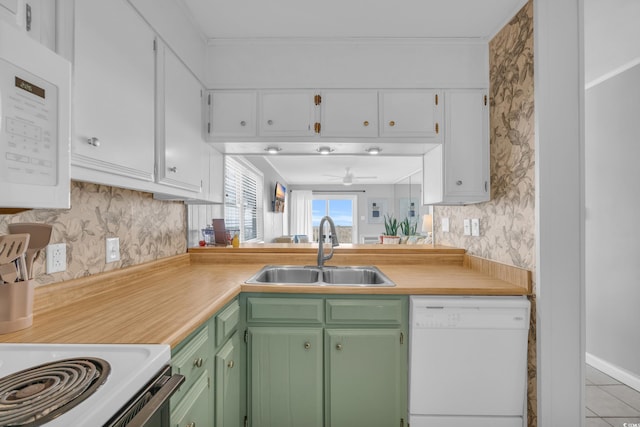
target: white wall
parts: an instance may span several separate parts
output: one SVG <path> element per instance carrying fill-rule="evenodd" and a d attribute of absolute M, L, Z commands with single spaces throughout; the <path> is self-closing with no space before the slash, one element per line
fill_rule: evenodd
<path fill-rule="evenodd" d="M 221 40 L 209 42 L 207 50 L 207 71 L 206 84 L 211 88 L 402 88 L 424 87 L 429 88 L 488 88 L 488 46 L 486 42 L 394 40 L 372 40 L 352 39 L 342 40 Z"/>
<path fill-rule="evenodd" d="M 637 306 L 640 299 L 640 266 L 637 247 L 640 240 L 640 200 L 638 196 L 640 148 L 637 123 L 640 110 L 640 64 L 587 90 L 585 105 L 586 133 L 586 318 L 587 352 L 618 368 L 628 371 L 637 377 L 636 388 L 640 382 L 640 340 L 638 340 L 637 327 L 640 323 L 640 311 Z"/>

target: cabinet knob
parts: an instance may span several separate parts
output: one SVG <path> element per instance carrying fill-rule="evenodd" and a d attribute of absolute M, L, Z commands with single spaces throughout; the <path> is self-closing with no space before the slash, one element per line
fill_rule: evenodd
<path fill-rule="evenodd" d="M 304 348 L 307 350 L 311 348 L 311 346 L 310 342 L 305 342 L 304 344 Z"/>
<path fill-rule="evenodd" d="M 460 186 L 461 184 L 462 186 L 463 182 L 462 180 L 458 180 L 457 182 L 456 180 L 456 185 Z"/>
<path fill-rule="evenodd" d="M 202 367 L 203 363 L 203 359 L 202 358 L 198 358 L 194 360 L 193 365 L 194 366 L 199 368 Z"/>
<path fill-rule="evenodd" d="M 184 427 L 196 427 L 196 423 L 195 422 L 191 422 Z"/>
<path fill-rule="evenodd" d="M 240 125 L 244 127 L 245 125 L 246 127 L 246 120 L 245 122 L 244 120 L 240 122 Z"/>
<path fill-rule="evenodd" d="M 364 121 L 363 124 L 365 127 L 369 126 L 369 121 Z"/>
<path fill-rule="evenodd" d="M 175 173 L 177 172 L 177 167 L 176 166 L 168 168 L 169 171 Z"/>
<path fill-rule="evenodd" d="M 88 144 L 93 146 L 95 147 L 99 147 L 100 145 L 100 141 L 99 139 L 95 137 L 92 137 L 87 139 Z"/>
<path fill-rule="evenodd" d="M 341 349 L 342 351 L 343 346 L 342 348 L 342 344 L 337 344 L 336 347 L 336 349 L 340 351 Z"/>
<path fill-rule="evenodd" d="M 230 360 L 227 365 L 227 367 L 231 369 L 232 368 L 236 365 L 235 364 L 233 360 Z"/>
<path fill-rule="evenodd" d="M 268 125 L 272 125 L 273 124 L 273 120 L 268 120 L 267 123 Z"/>
<path fill-rule="evenodd" d="M 390 128 L 391 127 L 395 126 L 395 121 L 390 121 L 389 124 Z"/>

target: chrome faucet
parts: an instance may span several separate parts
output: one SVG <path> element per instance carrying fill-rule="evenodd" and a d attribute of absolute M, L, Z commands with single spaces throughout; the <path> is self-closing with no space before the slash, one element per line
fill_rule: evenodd
<path fill-rule="evenodd" d="M 318 267 L 322 267 L 324 264 L 324 262 L 332 258 L 333 254 L 333 248 L 339 245 L 336 231 L 334 223 L 329 216 L 324 216 L 321 220 L 319 226 L 319 242 L 317 259 L 317 263 Z M 324 233 L 323 233 L 325 221 L 328 221 L 330 227 L 331 239 L 330 253 L 326 256 L 324 254 Z"/>

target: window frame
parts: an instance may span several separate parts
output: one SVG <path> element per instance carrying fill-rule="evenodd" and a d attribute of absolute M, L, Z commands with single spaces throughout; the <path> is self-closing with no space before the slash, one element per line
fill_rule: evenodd
<path fill-rule="evenodd" d="M 224 169 L 224 211 L 225 225 L 227 229 L 238 229 L 240 242 L 263 242 L 264 234 L 264 174 L 252 164 L 242 156 L 225 156 Z M 255 212 L 250 216 L 250 220 L 255 222 L 255 236 L 246 240 L 247 222 L 245 197 L 248 193 L 255 195 Z M 255 181 L 255 189 L 252 187 L 247 190 L 244 185 L 252 181 Z M 233 220 L 231 220 L 230 208 L 237 208 L 238 212 L 234 216 Z M 228 177 L 235 173 L 240 174 L 231 181 Z M 235 202 L 229 199 L 231 193 L 235 194 Z M 230 188 L 233 182 L 236 185 L 234 189 Z"/>

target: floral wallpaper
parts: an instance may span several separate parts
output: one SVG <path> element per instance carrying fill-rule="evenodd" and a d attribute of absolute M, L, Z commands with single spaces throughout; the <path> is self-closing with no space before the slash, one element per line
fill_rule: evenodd
<path fill-rule="evenodd" d="M 151 194 L 107 186 L 71 181 L 71 208 L 67 210 L 32 210 L 13 215 L 0 215 L 0 235 L 8 233 L 8 223 L 33 222 L 52 224 L 53 228 L 50 243 L 66 243 L 67 257 L 67 268 L 65 272 L 46 274 L 44 253 L 40 254 L 34 263 L 34 277 L 37 285 L 49 284 L 142 263 L 186 252 L 186 211 L 183 202 L 156 201 Z M 106 254 L 105 241 L 106 237 L 119 237 L 121 260 L 107 264 L 105 260 Z"/>
<path fill-rule="evenodd" d="M 490 83 L 490 136 L 491 200 L 485 203 L 463 206 L 437 206 L 434 210 L 435 241 L 439 244 L 465 248 L 471 254 L 535 271 L 535 192 L 534 169 L 535 163 L 534 128 L 533 37 L 533 0 L 530 0 L 504 28 L 489 43 Z M 532 303 L 532 319 L 529 343 L 529 427 L 537 426 L 536 409 L 535 299 Z M 480 218 L 481 236 L 473 237 L 463 235 L 463 219 Z M 442 233 L 440 223 L 444 217 L 449 218 L 450 232 Z"/>

